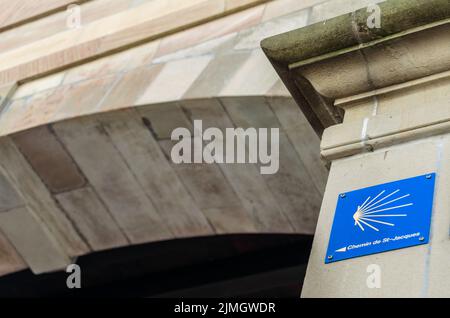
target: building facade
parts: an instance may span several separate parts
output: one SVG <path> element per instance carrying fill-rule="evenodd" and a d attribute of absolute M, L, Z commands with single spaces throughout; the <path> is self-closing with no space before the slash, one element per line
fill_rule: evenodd
<path fill-rule="evenodd" d="M 78 257 L 99 251 L 151 242 L 239 233 L 316 234 L 302 296 L 423 296 L 450 295 L 442 279 L 449 245 L 449 152 L 448 39 L 449 1 L 297 0 L 87 0 L 79 1 L 57 0 L 36 1 L 22 0 L 2 5 L 0 16 L 0 275 L 7 275 L 29 267 L 36 275 L 62 270 Z M 431 172 L 438 174 L 431 241 L 428 245 L 325 265 L 323 259 L 334 213 L 335 197 L 341 192 Z M 202 129 L 214 128 L 225 134 L 227 128 L 279 129 L 277 174 L 260 174 L 261 162 L 174 164 L 172 132 L 184 127 L 191 135 L 194 154 L 197 150 L 195 121 L 202 121 Z M 366 287 L 367 265 L 380 264 L 384 277 L 382 289 Z"/>

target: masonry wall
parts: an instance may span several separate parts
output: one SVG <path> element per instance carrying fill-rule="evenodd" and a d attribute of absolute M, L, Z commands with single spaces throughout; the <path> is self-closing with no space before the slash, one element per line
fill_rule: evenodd
<path fill-rule="evenodd" d="M 319 140 L 259 48 L 259 42 L 265 37 L 305 26 L 365 6 L 373 1 L 276 0 L 272 1 L 237 0 L 163 0 L 141 1 L 131 0 L 47 1 L 0 1 L 0 190 L 0 274 L 7 274 L 29 267 L 37 273 L 61 269 L 75 257 L 95 251 L 145 242 L 201 235 L 214 235 L 228 233 L 314 233 L 320 204 L 328 173 L 319 156 Z M 281 129 L 281 174 L 265 178 L 257 173 L 257 168 L 204 166 L 181 169 L 172 165 L 166 154 L 171 145 L 169 137 L 173 128 L 190 125 L 193 119 L 201 119 L 214 127 L 277 127 Z M 69 4 L 80 5 L 67 10 Z"/>

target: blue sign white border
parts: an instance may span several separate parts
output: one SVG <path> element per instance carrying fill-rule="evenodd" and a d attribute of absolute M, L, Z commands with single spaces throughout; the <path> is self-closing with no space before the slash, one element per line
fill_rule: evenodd
<path fill-rule="evenodd" d="M 433 210 L 436 173 L 427 174 L 363 188 L 339 194 L 337 201 L 333 223 L 331 228 L 327 250 L 325 257 L 325 264 L 326 264 L 377 254 L 420 245 L 428 244 L 429 240 L 432 214 Z M 337 253 L 344 252 L 345 247 L 335 250 L 336 246 L 332 246 L 333 240 L 333 235 L 336 235 L 335 227 L 339 205 L 341 200 L 345 200 L 345 198 L 355 192 L 367 190 L 374 188 L 381 188 L 385 186 L 420 178 L 422 180 L 429 180 L 426 186 L 428 189 L 428 198 L 425 198 L 427 210 L 425 215 L 427 224 L 419 224 L 419 229 L 421 225 L 428 227 L 416 237 L 410 235 L 408 239 L 413 238 L 410 242 L 402 244 L 405 246 L 393 247 L 389 247 L 383 250 L 368 252 L 363 252 L 357 255 L 341 256 L 345 253 Z M 366 229 L 378 230 L 379 225 L 383 226 L 388 225 L 394 226 L 390 224 L 382 219 L 373 217 L 375 215 L 381 217 L 385 215 L 375 214 L 379 211 L 391 210 L 408 206 L 413 205 L 412 203 L 396 203 L 395 207 L 381 207 L 387 203 L 405 199 L 410 195 L 406 194 L 394 196 L 399 190 L 390 192 L 380 191 L 377 196 L 374 195 L 372 199 L 369 196 L 362 204 L 357 206 L 357 210 L 353 215 L 353 220 L 358 227 L 363 231 Z M 378 207 L 370 205 L 376 200 L 380 201 L 387 200 L 382 204 L 378 204 Z M 394 215 L 387 215 L 393 217 L 400 217 L 405 215 L 400 212 Z M 374 215 L 364 215 L 361 219 L 358 218 L 361 212 L 368 214 Z M 365 220 L 364 224 L 362 223 L 358 224 L 358 220 L 362 222 Z"/>

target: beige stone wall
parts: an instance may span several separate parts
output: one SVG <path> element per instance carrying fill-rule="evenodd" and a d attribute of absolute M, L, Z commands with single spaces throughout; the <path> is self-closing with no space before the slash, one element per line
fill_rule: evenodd
<path fill-rule="evenodd" d="M 113 247 L 165 239 L 229 233 L 313 233 L 328 172 L 319 158 L 319 140 L 259 48 L 259 42 L 265 37 L 304 26 L 367 5 L 366 1 L 279 0 L 269 1 L 239 0 L 155 0 L 149 1 L 115 0 L 95 0 L 80 2 L 82 27 L 78 29 L 67 29 L 66 1 L 38 1 L 47 5 L 34 7 L 37 1 L 18 1 L 14 16 L 6 12 L 0 26 L 0 189 L 9 195 L 0 196 L 0 275 L 29 267 L 37 273 L 61 269 L 76 256 Z M 170 132 L 174 127 L 190 127 L 192 119 L 201 119 L 214 127 L 277 127 L 281 129 L 280 149 L 282 161 L 279 175 L 268 177 L 259 176 L 256 166 L 201 166 L 182 168 L 173 166 L 167 156 Z"/>
<path fill-rule="evenodd" d="M 83 85 L 88 89 L 104 90 L 108 94 L 115 90 L 115 85 L 126 87 L 140 67 L 153 66 L 147 81 L 140 86 L 152 84 L 138 100 L 133 99 L 133 94 L 120 94 L 123 100 L 106 107 L 99 106 L 102 111 L 128 106 L 214 96 L 243 96 L 247 95 L 290 96 L 258 47 L 263 38 L 307 25 L 367 5 L 364 1 L 332 1 L 294 1 L 280 0 L 258 5 L 258 1 L 244 1 L 242 5 L 256 4 L 255 7 L 190 28 L 181 21 L 175 21 L 187 30 L 127 49 L 123 53 L 107 54 L 111 50 L 131 46 L 134 39 L 122 33 L 120 44 L 112 38 L 104 40 L 111 43 L 107 48 L 96 40 L 111 36 L 136 26 L 135 15 L 144 9 L 168 20 L 176 18 L 165 16 L 171 12 L 171 7 L 155 8 L 153 3 L 117 1 L 106 10 L 108 0 L 96 0 L 81 5 L 81 18 L 83 28 L 79 30 L 67 30 L 66 21 L 68 12 L 60 12 L 3 33 L 1 40 L 3 49 L 0 53 L 0 76 L 3 80 L 0 92 L 4 96 L 3 107 L 7 97 L 20 105 L 20 100 L 41 97 L 36 93 L 67 87 L 74 91 L 77 85 Z M 96 112 L 95 107 L 89 106 L 77 109 L 70 107 L 72 113 L 53 115 L 51 111 L 44 117 L 38 113 L 21 113 L 22 107 L 17 106 L 9 115 L 9 106 L 0 119 L 2 135 L 36 126 L 45 123 Z M 175 11 L 179 15 L 185 14 L 184 10 L 193 10 L 199 21 L 208 16 L 214 16 L 213 11 L 186 6 Z M 101 85 L 89 85 L 89 79 L 93 83 L 101 79 Z M 134 23 L 130 27 L 126 26 L 125 17 Z M 97 99 L 103 101 L 107 98 L 101 92 Z M 18 93 L 13 94 L 18 82 L 21 86 Z M 91 57 L 106 55 L 88 63 Z M 166 25 L 167 30 L 179 27 L 174 25 Z M 155 20 L 152 16 L 144 15 L 150 22 Z M 163 34 L 157 26 L 154 34 Z M 58 19 L 54 24 L 48 24 L 50 19 Z M 232 9 L 240 8 L 236 0 Z M 115 20 L 116 29 L 110 29 Z M 79 66 L 72 66 L 73 63 L 83 63 Z M 22 121 L 23 116 L 28 118 L 27 122 Z M 35 108 L 26 107 L 28 112 Z M 135 94 L 140 94 L 143 86 Z M 224 4 L 223 8 L 232 7 Z M 153 30 L 150 25 L 146 29 Z"/>
<path fill-rule="evenodd" d="M 403 30 L 394 36 L 361 46 L 356 49 L 348 48 L 347 52 L 334 52 L 312 62 L 303 69 L 301 74 L 308 78 L 316 91 L 332 100 L 332 107 L 341 108 L 345 113 L 342 123 L 325 128 L 321 142 L 321 156 L 332 163 L 324 196 L 302 294 L 303 297 L 450 297 L 449 267 L 445 265 L 450 256 L 450 194 L 450 67 L 447 56 L 450 31 L 447 19 L 439 20 L 407 32 Z M 436 172 L 436 179 L 429 240 L 427 244 L 325 264 L 327 249 L 338 200 L 341 193 Z M 413 208 L 412 213 L 421 213 Z M 355 235 L 354 240 L 361 239 Z M 339 250 L 335 253 L 346 253 Z"/>
<path fill-rule="evenodd" d="M 12 2 L 4 0 L 0 2 L 1 15 L 0 16 L 0 31 L 4 31 L 10 29 L 17 28 L 21 25 L 30 23 L 36 20 L 42 20 L 51 15 L 66 8 L 69 4 L 81 4 L 90 0 L 48 0 L 44 1 L 24 0 L 16 0 Z"/>

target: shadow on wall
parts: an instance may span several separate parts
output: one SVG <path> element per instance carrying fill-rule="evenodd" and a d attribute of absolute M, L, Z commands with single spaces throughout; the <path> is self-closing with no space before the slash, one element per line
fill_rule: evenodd
<path fill-rule="evenodd" d="M 201 237 L 166 241 L 110 250 L 89 255 L 79 258 L 77 262 L 81 269 L 81 289 L 68 289 L 66 285 L 67 278 L 70 274 L 63 272 L 41 275 L 34 275 L 28 270 L 0 278 L 0 297 L 178 297 L 299 297 L 312 242 L 312 236 L 302 235 L 258 235 L 232 235 Z"/>

